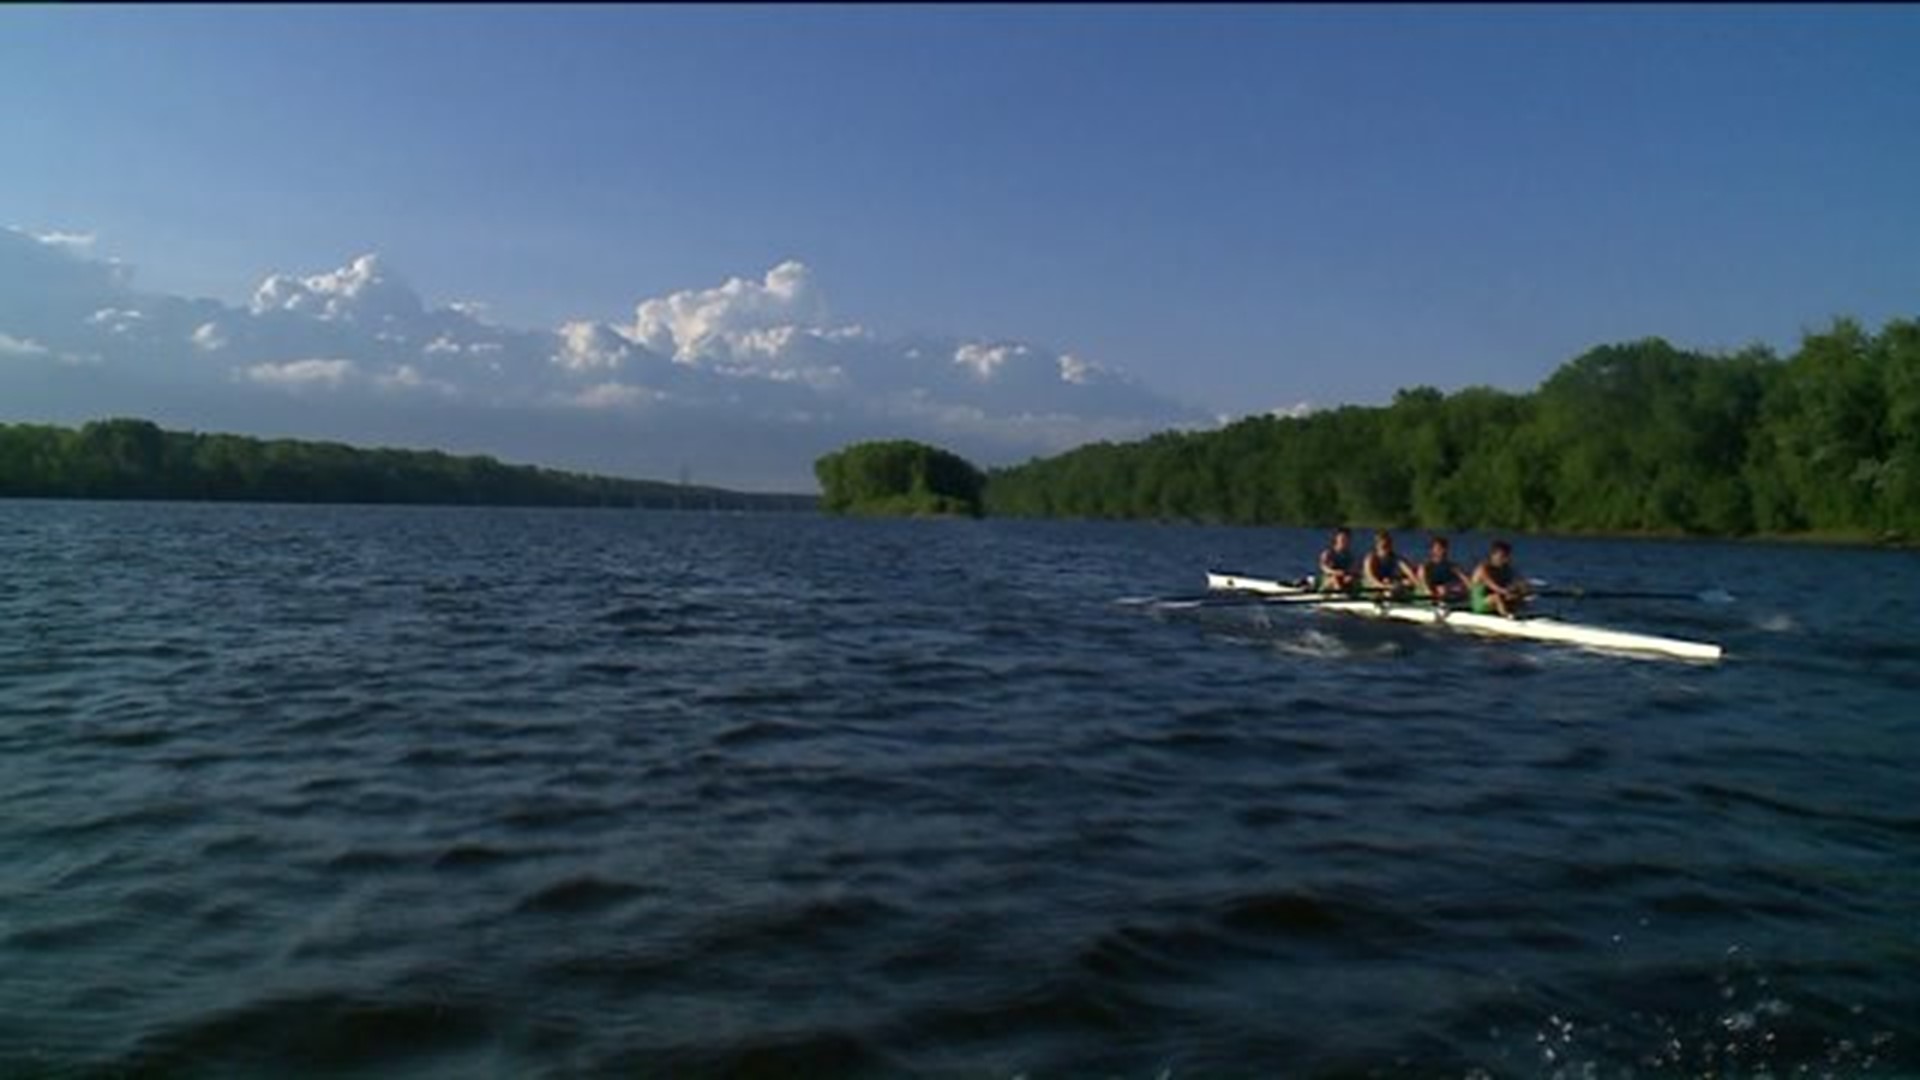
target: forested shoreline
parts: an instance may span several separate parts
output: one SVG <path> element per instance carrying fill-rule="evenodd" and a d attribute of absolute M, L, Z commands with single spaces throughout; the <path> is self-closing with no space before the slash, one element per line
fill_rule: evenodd
<path fill-rule="evenodd" d="M 1562 366 L 1533 391 L 1403 389 L 1384 407 L 1349 406 L 1298 417 L 1253 416 L 1212 432 L 1166 432 L 1130 444 L 1100 443 L 984 473 L 944 450 L 901 440 L 850 446 L 815 463 L 824 495 L 763 495 L 504 464 L 490 457 L 164 430 L 146 420 L 119 418 L 69 427 L 0 423 L 0 497 L 686 508 L 1172 520 L 1254 525 L 1367 525 L 1600 534 L 1813 537 L 1910 541 L 1920 536 L 1920 320 L 1893 320 L 1876 333 L 1842 318 L 1783 358 L 1760 346 L 1724 355 L 1682 350 L 1656 338 L 1595 348 Z"/>
<path fill-rule="evenodd" d="M 1126 444 L 1101 443 L 988 473 L 985 508 L 992 515 L 1179 520 L 1241 524 L 1485 528 L 1548 532 L 1746 537 L 1811 535 L 1895 541 L 1920 536 L 1920 322 L 1894 319 L 1875 334 L 1843 318 L 1784 358 L 1761 346 L 1723 356 L 1683 350 L 1657 338 L 1596 348 L 1565 364 L 1531 393 L 1514 394 L 1478 386 L 1447 395 L 1428 387 L 1402 390 L 1387 407 L 1352 406 L 1296 417 L 1253 417 L 1210 432 L 1170 432 Z"/>
<path fill-rule="evenodd" d="M 816 460 L 814 470 L 822 489 L 821 508 L 829 513 L 877 516 L 979 517 L 985 477 L 975 465 L 948 451 L 907 439 L 858 442 Z"/>
<path fill-rule="evenodd" d="M 147 420 L 118 418 L 87 423 L 76 429 L 50 425 L 0 424 L 0 497 L 188 500 L 311 503 L 447 504 L 538 506 L 603 506 L 665 509 L 812 510 L 818 503 L 812 496 L 758 494 L 504 464 L 489 456 L 457 456 L 435 451 L 357 448 L 338 443 L 167 431 Z"/>

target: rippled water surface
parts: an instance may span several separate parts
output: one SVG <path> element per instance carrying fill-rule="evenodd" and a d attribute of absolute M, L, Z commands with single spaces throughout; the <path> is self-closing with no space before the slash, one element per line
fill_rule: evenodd
<path fill-rule="evenodd" d="M 1309 563 L 1319 537 L 1303 531 L 1017 522 L 865 522 L 776 515 L 0 502 L 0 1074 L 395 1075 L 1913 1075 L 1920 1062 L 1920 555 L 1816 548 L 1522 540 L 1528 574 L 1590 586 L 1728 588 L 1733 604 L 1588 600 L 1567 616 L 1725 643 L 1730 659 L 1714 667 L 1622 658 L 1279 607 L 1170 608 L 1137 599 L 1199 592 L 1208 566 L 1292 575 Z"/>

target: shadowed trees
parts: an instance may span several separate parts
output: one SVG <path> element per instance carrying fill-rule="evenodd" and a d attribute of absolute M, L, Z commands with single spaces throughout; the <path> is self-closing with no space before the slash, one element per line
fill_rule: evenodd
<path fill-rule="evenodd" d="M 974 465 L 947 451 L 907 439 L 857 443 L 817 459 L 814 469 L 822 490 L 821 507 L 831 513 L 885 515 L 954 515 L 979 516 L 984 476 Z"/>
<path fill-rule="evenodd" d="M 263 501 L 568 506 L 623 506 L 795 510 L 812 509 L 816 502 L 809 496 L 760 495 L 506 465 L 488 456 L 460 457 L 432 451 L 354 448 L 339 443 L 257 439 L 231 435 L 165 431 L 147 420 L 120 418 L 87 423 L 77 430 L 47 425 L 0 425 L 0 496 Z"/>
<path fill-rule="evenodd" d="M 1806 338 L 1785 361 L 1761 347 L 1721 356 L 1681 350 L 1658 338 L 1598 347 L 1566 363 L 1530 395 L 1473 387 L 1449 395 L 1427 386 L 1403 390 L 1385 408 L 1346 407 L 1296 418 L 1253 417 L 1212 432 L 1166 433 L 1128 444 L 1099 443 L 989 474 L 985 505 L 991 514 L 1195 520 L 1247 524 L 1333 524 L 1741 535 L 1804 532 L 1909 536 L 1920 534 L 1920 323 L 1896 319 L 1875 334 L 1846 318 Z"/>

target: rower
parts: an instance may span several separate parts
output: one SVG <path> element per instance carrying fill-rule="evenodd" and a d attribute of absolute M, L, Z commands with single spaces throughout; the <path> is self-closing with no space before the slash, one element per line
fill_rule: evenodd
<path fill-rule="evenodd" d="M 1380 530 L 1375 533 L 1372 549 L 1362 561 L 1362 583 L 1366 589 L 1386 597 L 1402 593 L 1409 587 L 1417 583 L 1412 571 L 1406 562 L 1394 552 L 1392 537 L 1388 531 Z"/>
<path fill-rule="evenodd" d="M 1345 525 L 1335 529 L 1329 541 L 1329 546 L 1320 553 L 1318 561 L 1318 588 L 1324 592 L 1351 592 L 1357 589 L 1359 582 L 1353 568 L 1353 554 L 1350 548 L 1350 531 Z"/>
<path fill-rule="evenodd" d="M 1471 596 L 1472 610 L 1477 613 L 1495 613 L 1510 618 L 1516 618 L 1525 601 L 1527 590 L 1526 581 L 1513 566 L 1510 543 L 1496 538 L 1491 542 L 1488 557 L 1478 565 L 1471 579 Z"/>
<path fill-rule="evenodd" d="M 1469 580 L 1450 558 L 1450 544 L 1444 536 L 1431 537 L 1427 559 L 1415 570 L 1420 595 L 1431 599 L 1437 604 L 1465 600 L 1469 591 Z"/>

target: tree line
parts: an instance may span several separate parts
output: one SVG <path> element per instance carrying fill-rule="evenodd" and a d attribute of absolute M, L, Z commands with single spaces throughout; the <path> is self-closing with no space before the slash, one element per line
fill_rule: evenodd
<path fill-rule="evenodd" d="M 391 503 L 781 510 L 812 510 L 817 502 L 810 496 L 749 494 L 713 488 L 599 476 L 504 464 L 489 456 L 456 456 L 434 451 L 354 448 L 340 443 L 166 431 L 148 420 L 119 418 L 86 423 L 77 429 L 46 425 L 0 424 L 0 497 L 215 500 L 312 503 Z"/>
<path fill-rule="evenodd" d="M 973 464 L 948 451 L 910 440 L 887 440 L 856 443 L 815 460 L 815 473 L 822 489 L 821 507 L 830 513 L 901 516 L 980 516 L 985 476 Z"/>
<path fill-rule="evenodd" d="M 1875 334 L 1845 318 L 1806 337 L 1789 358 L 1757 346 L 1722 356 L 1682 350 L 1656 338 L 1595 348 L 1564 365 L 1531 393 L 1512 394 L 1477 386 L 1448 395 L 1428 386 L 1403 390 L 1385 407 L 1345 407 L 1296 418 L 1253 417 L 1212 432 L 1171 432 L 1125 444 L 1101 443 L 988 473 L 984 505 L 992 515 L 1170 519 L 1244 524 L 1361 525 L 1589 532 L 1646 532 L 1728 536 L 1805 533 L 1892 538 L 1920 537 L 1920 322 L 1894 319 Z"/>

